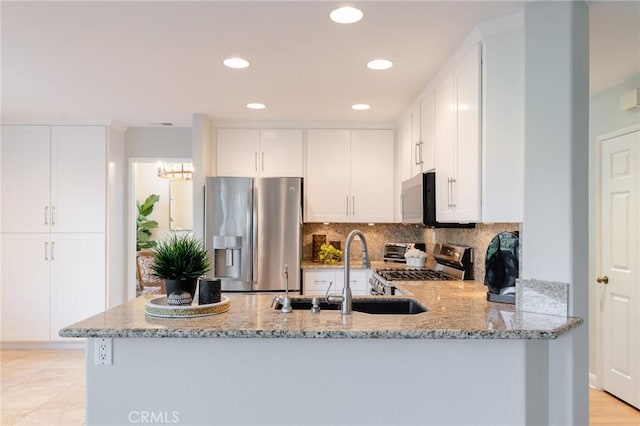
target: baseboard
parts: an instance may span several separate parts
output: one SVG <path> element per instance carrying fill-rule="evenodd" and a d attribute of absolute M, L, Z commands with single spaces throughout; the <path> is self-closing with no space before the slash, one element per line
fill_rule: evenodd
<path fill-rule="evenodd" d="M 52 349 L 50 350 L 59 349 L 86 349 L 86 342 L 83 338 L 81 341 L 67 342 L 0 342 L 0 349 L 24 350 L 39 349 Z"/>
<path fill-rule="evenodd" d="M 589 372 L 589 387 L 598 390 L 602 390 L 598 380 L 598 378 L 596 374 Z"/>

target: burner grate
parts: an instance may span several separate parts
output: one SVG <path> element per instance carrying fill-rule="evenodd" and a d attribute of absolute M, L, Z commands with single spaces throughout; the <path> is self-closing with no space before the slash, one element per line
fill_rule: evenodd
<path fill-rule="evenodd" d="M 455 280 L 455 278 L 437 271 L 425 268 L 415 269 L 406 269 L 385 268 L 376 270 L 376 273 L 386 280 L 389 281 L 418 281 L 422 280 L 433 281 L 440 281 Z"/>

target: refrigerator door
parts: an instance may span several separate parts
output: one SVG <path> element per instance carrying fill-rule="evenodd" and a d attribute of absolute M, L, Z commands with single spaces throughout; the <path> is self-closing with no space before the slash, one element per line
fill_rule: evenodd
<path fill-rule="evenodd" d="M 254 240 L 253 244 L 255 248 L 254 259 L 254 279 L 253 291 L 282 291 L 285 287 L 284 266 L 288 266 L 289 291 L 300 291 L 301 286 L 300 269 L 302 254 L 302 178 L 256 178 L 254 186 Z"/>
<path fill-rule="evenodd" d="M 253 263 L 252 252 L 253 178 L 237 177 L 209 177 L 206 181 L 205 233 L 206 245 L 213 265 L 212 275 L 221 279 L 222 291 L 244 291 L 248 292 L 252 290 Z"/>

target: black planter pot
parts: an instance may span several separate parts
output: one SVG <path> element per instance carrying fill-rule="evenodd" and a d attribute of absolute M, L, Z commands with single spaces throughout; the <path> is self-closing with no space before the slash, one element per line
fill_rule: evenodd
<path fill-rule="evenodd" d="M 190 294 L 191 298 L 193 299 L 196 290 L 197 282 L 197 278 L 181 278 L 177 279 L 165 279 L 166 291 L 167 297 L 173 293 L 176 292 L 180 293 L 184 291 Z"/>

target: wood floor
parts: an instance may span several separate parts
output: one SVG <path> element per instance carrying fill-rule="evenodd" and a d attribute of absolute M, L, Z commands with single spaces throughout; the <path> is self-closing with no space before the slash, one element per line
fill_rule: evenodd
<path fill-rule="evenodd" d="M 85 379 L 83 350 L 0 350 L 0 375 L 1 389 L 0 402 L 1 414 L 0 425 L 28 425 L 71 426 L 84 425 L 84 395 Z M 633 425 L 640 426 L 640 411 L 606 393 L 591 389 L 589 393 L 590 405 L 590 426 L 622 426 Z"/>

